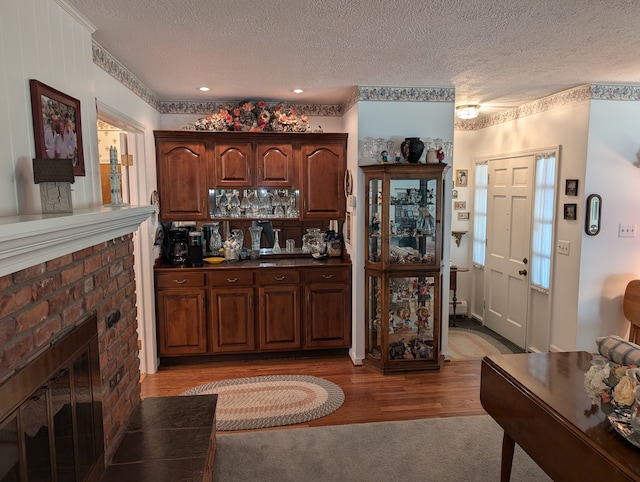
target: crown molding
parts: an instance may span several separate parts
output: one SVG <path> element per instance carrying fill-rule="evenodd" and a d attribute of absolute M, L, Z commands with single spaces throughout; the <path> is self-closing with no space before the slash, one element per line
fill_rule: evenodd
<path fill-rule="evenodd" d="M 66 0 L 54 0 L 54 2 L 60 6 L 64 10 L 75 20 L 84 28 L 89 31 L 90 34 L 93 34 L 97 29 L 90 21 L 73 6 L 69 4 Z"/>

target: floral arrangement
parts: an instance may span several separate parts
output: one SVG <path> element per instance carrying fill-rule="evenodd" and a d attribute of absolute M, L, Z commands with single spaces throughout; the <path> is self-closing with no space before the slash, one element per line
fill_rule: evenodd
<path fill-rule="evenodd" d="M 235 106 L 228 105 L 220 109 L 218 113 L 214 113 L 199 119 L 185 128 L 189 129 L 213 131 L 245 131 L 254 132 L 269 131 L 276 132 L 308 132 L 310 128 L 307 116 L 298 114 L 294 108 L 286 108 L 280 104 L 271 107 L 264 101 L 253 102 L 244 101 Z"/>
<path fill-rule="evenodd" d="M 585 375 L 584 384 L 585 389 L 595 405 L 608 404 L 612 402 L 616 405 L 622 407 L 628 407 L 634 404 L 635 400 L 634 390 L 639 385 L 638 380 L 638 368 L 634 365 L 625 366 L 600 360 L 594 360 L 589 370 Z"/>

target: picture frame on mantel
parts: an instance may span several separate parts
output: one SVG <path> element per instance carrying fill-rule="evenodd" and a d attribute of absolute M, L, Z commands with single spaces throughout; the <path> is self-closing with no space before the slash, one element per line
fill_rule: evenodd
<path fill-rule="evenodd" d="M 73 170 L 74 176 L 85 176 L 85 170 L 82 137 L 80 101 L 32 78 L 30 84 L 32 111 L 36 158 L 43 159 L 72 159 Z"/>

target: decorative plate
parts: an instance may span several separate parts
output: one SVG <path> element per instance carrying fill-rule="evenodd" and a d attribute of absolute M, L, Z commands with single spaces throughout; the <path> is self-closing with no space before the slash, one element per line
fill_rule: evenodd
<path fill-rule="evenodd" d="M 219 264 L 223 262 L 225 258 L 221 257 L 208 257 L 203 260 L 209 264 Z"/>

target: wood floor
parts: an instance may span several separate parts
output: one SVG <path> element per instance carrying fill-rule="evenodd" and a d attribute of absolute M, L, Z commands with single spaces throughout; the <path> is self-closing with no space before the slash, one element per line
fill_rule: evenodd
<path fill-rule="evenodd" d="M 361 366 L 354 366 L 350 358 L 346 355 L 334 357 L 286 359 L 232 362 L 215 362 L 203 364 L 162 367 L 157 373 L 145 376 L 142 382 L 141 392 L 142 398 L 177 395 L 192 387 L 210 382 L 228 379 L 268 375 L 305 375 L 325 378 L 340 386 L 345 394 L 345 403 L 335 412 L 322 418 L 294 427 L 333 425 L 385 421 L 408 420 L 421 418 L 475 415 L 486 414 L 479 401 L 480 373 L 481 359 L 463 359 L 446 362 L 442 370 L 438 372 L 429 372 L 383 375 Z"/>

